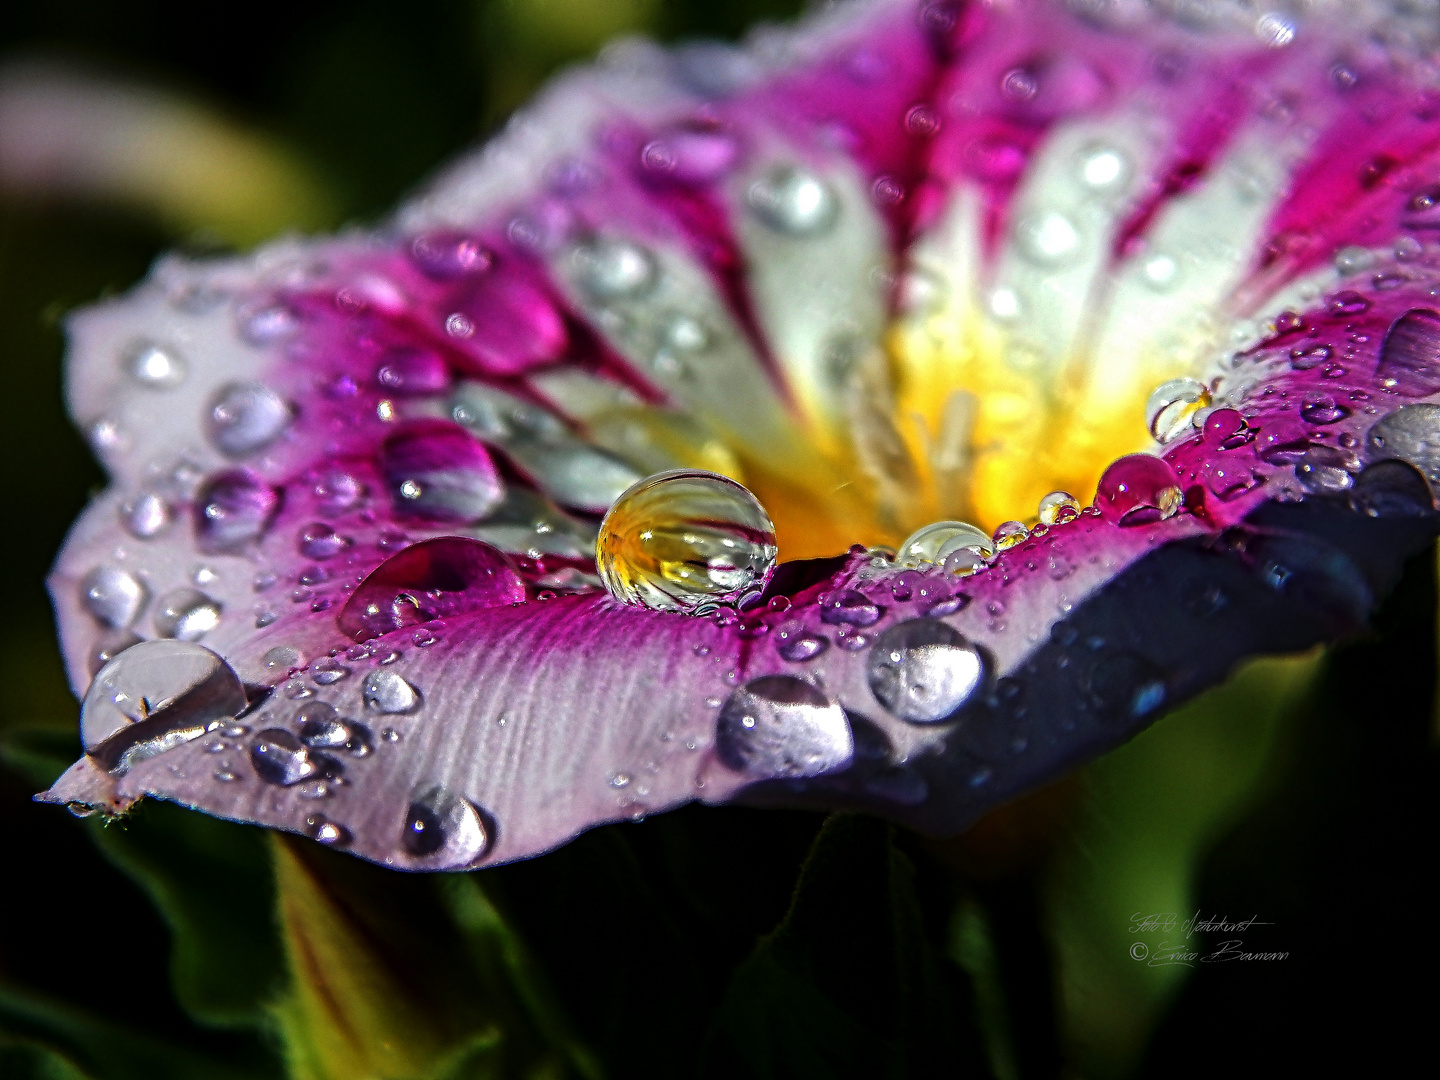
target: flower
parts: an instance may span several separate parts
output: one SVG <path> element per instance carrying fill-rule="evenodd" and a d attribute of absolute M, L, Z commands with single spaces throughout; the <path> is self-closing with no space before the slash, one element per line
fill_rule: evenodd
<path fill-rule="evenodd" d="M 844 6 L 744 48 L 618 46 L 601 67 L 564 77 L 491 146 L 454 166 L 378 232 L 276 242 L 243 259 L 162 261 L 136 291 L 71 319 L 70 405 L 115 480 L 74 528 L 51 579 L 87 752 L 42 798 L 117 813 L 145 794 L 295 832 L 401 869 L 456 869 L 536 855 L 592 825 L 700 799 L 863 807 L 939 834 L 1119 743 L 1253 654 L 1293 651 L 1356 632 L 1410 555 L 1440 532 L 1428 480 L 1440 475 L 1440 317 L 1431 233 L 1439 204 L 1422 22 L 1372 9 L 1316 10 L 1308 21 L 1214 6 L 1203 21 L 1117 4 L 895 2 Z"/>

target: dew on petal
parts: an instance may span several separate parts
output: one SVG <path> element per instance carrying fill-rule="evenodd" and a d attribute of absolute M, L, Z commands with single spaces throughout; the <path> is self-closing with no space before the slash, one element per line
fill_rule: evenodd
<path fill-rule="evenodd" d="M 1172 466 L 1161 458 L 1146 454 L 1133 454 L 1120 458 L 1107 468 L 1098 485 L 1095 503 L 1107 520 L 1126 526 L 1149 524 L 1172 517 L 1181 507 L 1181 494 L 1178 478 Z"/>
<path fill-rule="evenodd" d="M 331 756 L 311 750 L 288 730 L 277 728 L 262 730 L 253 737 L 249 752 L 251 765 L 261 780 L 277 786 L 290 787 L 311 779 L 332 779 L 343 774 L 343 766 Z"/>
<path fill-rule="evenodd" d="M 161 640 L 140 642 L 114 656 L 94 677 L 82 703 L 80 725 L 82 743 L 88 752 L 129 725 L 137 723 L 185 698 L 188 717 L 203 723 L 233 717 L 246 707 L 246 695 L 238 676 L 221 657 L 199 645 L 181 641 Z"/>
<path fill-rule="evenodd" d="M 449 390 L 451 382 L 449 364 L 433 350 L 410 347 L 399 347 L 388 351 L 382 355 L 380 364 L 376 372 L 376 382 L 382 392 L 399 396 L 418 396 L 443 394 Z"/>
<path fill-rule="evenodd" d="M 647 292 L 655 282 L 657 271 L 654 257 L 645 249 L 635 244 L 619 240 L 607 239 L 579 247 L 572 256 L 581 285 L 592 298 L 601 301 L 635 298 Z"/>
<path fill-rule="evenodd" d="M 753 213 L 766 225 L 777 232 L 794 236 L 815 235 L 827 231 L 838 216 L 838 201 L 825 181 L 804 169 L 793 166 L 782 166 L 772 170 L 762 179 L 752 184 L 747 193 L 747 202 Z"/>
<path fill-rule="evenodd" d="M 192 588 L 180 588 L 169 592 L 158 598 L 152 620 L 155 631 L 160 637 L 189 642 L 197 641 L 220 624 L 221 604 L 206 594 Z"/>
<path fill-rule="evenodd" d="M 1150 396 L 1146 405 L 1146 424 L 1152 436 L 1163 445 L 1191 432 L 1195 413 L 1211 404 L 1211 394 L 1204 385 L 1191 378 L 1177 378 L 1162 384 Z"/>
<path fill-rule="evenodd" d="M 346 827 L 320 814 L 313 814 L 305 817 L 304 830 L 306 835 L 320 844 L 331 847 L 343 848 L 351 843 L 352 835 Z"/>
<path fill-rule="evenodd" d="M 142 492 L 134 498 L 121 504 L 119 511 L 122 524 L 131 535 L 138 539 L 152 539 L 165 531 L 174 520 L 174 511 L 169 502 L 161 495 L 155 492 Z"/>
<path fill-rule="evenodd" d="M 454 522 L 478 521 L 491 511 L 504 496 L 504 485 L 483 446 L 461 427 L 447 421 L 420 419 L 408 422 L 386 439 L 382 453 L 382 463 L 397 514 Z"/>
<path fill-rule="evenodd" d="M 176 350 L 153 342 L 145 342 L 130 350 L 124 362 L 125 369 L 134 382 L 149 389 L 158 390 L 169 390 L 181 385 L 185 380 L 188 371 L 186 363 Z"/>
<path fill-rule="evenodd" d="M 244 468 L 223 472 L 211 477 L 202 486 L 195 500 L 195 528 L 199 549 L 207 554 L 237 551 L 255 543 L 265 535 L 280 508 L 282 495 L 251 471 Z"/>
<path fill-rule="evenodd" d="M 113 629 L 125 629 L 132 625 L 143 610 L 149 595 L 146 586 L 133 574 L 112 566 L 98 566 L 85 575 L 80 584 L 80 600 L 86 611 L 101 625 Z"/>
<path fill-rule="evenodd" d="M 416 792 L 407 808 L 399 833 L 399 854 L 407 864 L 417 869 L 445 870 L 465 868 L 481 858 L 491 843 L 491 831 L 473 803 L 441 785 L 430 785 Z"/>
<path fill-rule="evenodd" d="M 415 544 L 389 557 L 367 576 L 346 601 L 337 620 L 340 631 L 357 640 L 379 636 L 415 624 L 526 600 L 525 586 L 510 560 L 493 545 L 463 537 L 438 537 Z"/>
<path fill-rule="evenodd" d="M 717 723 L 715 747 L 719 761 L 731 770 L 756 779 L 805 777 L 826 773 L 850 761 L 855 749 L 849 723 L 841 707 L 808 681 L 793 676 L 775 675 L 757 678 L 732 692 L 722 706 Z"/>
<path fill-rule="evenodd" d="M 910 723 L 925 724 L 949 721 L 977 695 L 989 673 L 989 663 L 983 653 L 959 632 L 935 618 L 922 618 L 899 623 L 880 635 L 869 654 L 866 671 L 868 685 L 878 701 L 893 714 Z"/>
<path fill-rule="evenodd" d="M 912 569 L 941 564 L 950 553 L 961 548 L 971 548 L 983 558 L 993 555 L 997 547 L 991 535 L 973 525 L 959 521 L 940 521 L 921 527 L 904 540 L 897 551 L 896 560 L 899 565 Z"/>
<path fill-rule="evenodd" d="M 998 526 L 992 536 L 996 551 L 1006 550 L 1021 543 L 1029 537 L 1031 531 L 1021 522 L 1012 520 L 1005 522 Z"/>
<path fill-rule="evenodd" d="M 414 712 L 421 705 L 421 695 L 415 687 L 396 672 L 385 669 L 375 669 L 368 674 L 363 685 L 362 696 L 366 706 L 382 714 L 404 714 Z"/>
<path fill-rule="evenodd" d="M 1440 483 L 1440 404 L 1421 403 L 1403 406 L 1383 418 L 1372 426 L 1367 436 L 1367 446 L 1372 458 L 1392 458 L 1407 462 L 1433 483 Z"/>
<path fill-rule="evenodd" d="M 823 598 L 819 606 L 822 621 L 830 625 L 860 627 L 872 625 L 880 618 L 881 611 L 878 605 L 862 592 L 852 589 L 843 589 L 829 594 Z"/>
<path fill-rule="evenodd" d="M 1066 523 L 1079 516 L 1081 508 L 1078 499 L 1067 491 L 1053 491 L 1042 497 L 1038 505 L 1038 516 L 1040 523 L 1049 526 Z"/>
<path fill-rule="evenodd" d="M 207 413 L 207 425 L 209 437 L 216 447 L 230 457 L 241 457 L 258 452 L 271 444 L 285 432 L 293 420 L 292 407 L 272 391 L 258 383 L 234 383 L 221 388 L 212 400 Z"/>
<path fill-rule="evenodd" d="M 1383 384 L 1405 397 L 1422 397 L 1440 391 L 1440 313 L 1422 308 L 1408 311 L 1395 320 L 1388 330 L 1381 346 L 1378 364 L 1378 374 Z"/>
<path fill-rule="evenodd" d="M 642 480 L 622 494 L 603 519 L 596 545 L 598 570 L 606 589 L 617 599 L 657 610 L 697 612 L 762 589 L 773 573 L 777 552 L 773 525 L 761 504 L 743 486 L 725 477 L 698 470 L 672 470 Z"/>

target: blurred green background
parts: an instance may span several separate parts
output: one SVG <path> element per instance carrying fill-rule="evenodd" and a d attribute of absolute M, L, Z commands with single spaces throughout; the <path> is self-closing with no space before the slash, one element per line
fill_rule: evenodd
<path fill-rule="evenodd" d="M 135 282 L 165 249 L 246 246 L 287 227 L 321 231 L 378 218 L 440 162 L 489 133 L 554 69 L 623 32 L 733 38 L 757 20 L 790 18 L 797 2 L 657 0 L 279 4 L 267 1 L 219 9 L 159 0 L 10 0 L 0 18 L 0 80 L 59 66 L 161 96 L 168 125 L 111 177 L 75 187 L 0 175 L 0 369 L 3 373 L 6 601 L 0 623 L 0 827 L 6 850 L 0 947 L 0 1077 L 371 1077 L 1208 1076 L 1221 1069 L 1298 1068 L 1358 1048 L 1376 1068 L 1420 1047 L 1432 1020 L 1437 819 L 1433 725 L 1436 590 L 1432 554 L 1415 561 L 1371 638 L 1323 658 L 1261 664 L 1076 777 L 995 816 L 956 841 L 932 842 L 862 818 L 692 808 L 641 824 L 604 828 L 541 860 L 471 875 L 413 878 L 158 804 L 107 827 L 28 800 L 78 753 L 74 705 L 60 668 L 42 578 L 69 524 L 102 477 L 62 411 L 63 313 Z M 1134 912 L 1168 911 L 1260 919 L 1246 946 L 1289 954 L 1282 960 L 1162 968 L 1135 959 Z"/>

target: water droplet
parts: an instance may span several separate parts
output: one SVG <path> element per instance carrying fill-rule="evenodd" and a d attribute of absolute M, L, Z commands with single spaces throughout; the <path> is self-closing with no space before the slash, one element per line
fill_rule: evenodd
<path fill-rule="evenodd" d="M 911 107 L 907 112 L 905 118 L 905 126 L 907 131 L 918 137 L 927 138 L 937 133 L 941 125 L 941 120 L 937 113 L 927 105 L 922 103 Z"/>
<path fill-rule="evenodd" d="M 1319 392 L 1305 395 L 1299 414 L 1305 422 L 1318 426 L 1331 424 L 1339 421 L 1350 415 L 1350 410 L 1337 402 L 1333 396 Z"/>
<path fill-rule="evenodd" d="M 156 633 L 161 637 L 190 642 L 196 641 L 219 625 L 222 606 L 209 596 L 195 589 L 181 588 L 168 592 L 159 598 L 152 620 Z"/>
<path fill-rule="evenodd" d="M 98 566 L 90 571 L 81 581 L 79 590 L 81 603 L 92 617 L 102 625 L 114 629 L 127 629 L 139 616 L 148 599 L 148 590 L 138 578 L 126 571 L 111 566 Z"/>
<path fill-rule="evenodd" d="M 1253 440 L 1254 434 L 1243 415 L 1234 409 L 1221 408 L 1211 411 L 1205 420 L 1202 432 L 1202 437 L 1205 444 L 1224 451 L 1236 449 Z"/>
<path fill-rule="evenodd" d="M 672 128 L 645 145 L 640 154 L 641 163 L 648 174 L 687 184 L 705 183 L 718 178 L 728 171 L 737 157 L 738 147 L 734 137 L 723 131 L 689 126 Z"/>
<path fill-rule="evenodd" d="M 1353 485 L 1353 476 L 1345 469 L 1337 466 L 1314 461 L 1304 461 L 1294 467 L 1295 477 L 1306 490 L 1321 494 L 1332 494 L 1347 490 Z"/>
<path fill-rule="evenodd" d="M 368 674 L 364 683 L 362 694 L 365 705 L 383 714 L 400 714 L 414 712 L 421 705 L 421 695 L 414 686 L 393 670 L 377 669 Z"/>
<path fill-rule="evenodd" d="M 1075 225 L 1068 217 L 1056 211 L 1050 211 L 1022 220 L 1017 227 L 1017 237 L 1021 250 L 1031 261 L 1044 266 L 1054 266 L 1065 262 L 1078 251 L 1082 239 Z"/>
<path fill-rule="evenodd" d="M 885 708 L 906 722 L 926 724 L 950 721 L 976 695 L 989 673 L 989 664 L 983 653 L 960 633 L 938 620 L 926 618 L 906 621 L 889 628 L 876 642 L 867 660 L 867 680 L 872 693 Z"/>
<path fill-rule="evenodd" d="M 142 492 L 133 499 L 120 504 L 119 511 L 122 524 L 129 533 L 138 539 L 150 539 L 161 534 L 173 521 L 173 511 L 167 500 L 155 492 Z"/>
<path fill-rule="evenodd" d="M 1115 189 L 1128 178 L 1129 165 L 1124 155 L 1117 149 L 1105 146 L 1095 146 L 1088 149 L 1083 156 L 1080 163 L 1080 174 L 1083 181 L 1090 188 L 1103 191 Z"/>
<path fill-rule="evenodd" d="M 995 544 L 990 534 L 968 523 L 957 521 L 939 521 L 925 526 L 912 533 L 900 546 L 897 553 L 897 562 L 904 567 L 915 569 L 934 564 L 942 564 L 948 555 L 961 548 L 970 548 L 986 559 L 995 553 Z"/>
<path fill-rule="evenodd" d="M 833 224 L 838 214 L 838 202 L 827 184 L 817 176 L 799 167 L 783 166 L 771 170 L 764 178 L 752 184 L 747 193 L 747 202 L 752 211 L 762 222 L 775 231 L 794 236 L 814 235 L 825 231 Z"/>
<path fill-rule="evenodd" d="M 293 413 L 289 405 L 271 390 L 257 383 L 232 383 L 220 389 L 212 400 L 207 413 L 208 434 L 214 445 L 229 457 L 241 457 L 254 453 L 270 445 L 283 434 L 293 420 Z"/>
<path fill-rule="evenodd" d="M 455 423 L 433 419 L 417 419 L 406 422 L 385 440 L 381 461 L 397 513 L 443 521 L 464 522 L 479 521 L 501 502 L 505 488 L 489 455 L 479 441 Z"/>
<path fill-rule="evenodd" d="M 792 676 L 775 675 L 761 677 L 732 692 L 722 707 L 717 723 L 715 747 L 719 760 L 730 769 L 754 778 L 801 777 L 818 775 L 846 764 L 854 753 L 854 742 L 848 721 L 841 707 L 810 683 Z"/>
<path fill-rule="evenodd" d="M 310 671 L 313 681 L 318 685 L 325 686 L 332 685 L 348 676 L 351 671 L 332 658 L 324 657 L 315 662 L 311 667 Z"/>
<path fill-rule="evenodd" d="M 1146 405 L 1146 424 L 1152 436 L 1163 446 L 1192 431 L 1192 421 L 1198 411 L 1210 405 L 1212 399 L 1209 390 L 1195 379 L 1179 378 L 1164 383 L 1151 394 Z"/>
<path fill-rule="evenodd" d="M 262 663 L 266 669 L 275 672 L 285 672 L 301 668 L 304 664 L 304 656 L 298 649 L 287 646 L 277 646 L 268 650 L 262 657 Z"/>
<path fill-rule="evenodd" d="M 453 232 L 437 232 L 417 236 L 411 241 L 409 250 L 412 259 L 419 270 L 432 280 L 443 281 L 483 272 L 492 265 L 493 255 L 476 238 Z"/>
<path fill-rule="evenodd" d="M 366 488 L 363 482 L 346 472 L 336 470 L 324 474 L 315 482 L 312 491 L 321 512 L 329 516 L 339 515 L 358 506 L 366 495 Z"/>
<path fill-rule="evenodd" d="M 281 506 L 281 493 L 263 481 L 258 475 L 247 469 L 236 469 L 217 474 L 208 479 L 197 494 L 196 501 L 195 528 L 198 546 L 207 554 L 233 552 L 259 541 L 269 528 Z"/>
<path fill-rule="evenodd" d="M 1399 317 L 1390 326 L 1381 345 L 1377 372 L 1383 384 L 1405 397 L 1423 397 L 1440 390 L 1440 313 L 1427 309 L 1412 309 Z"/>
<path fill-rule="evenodd" d="M 289 787 L 310 779 L 328 779 L 340 776 L 344 772 L 341 763 L 328 755 L 313 751 L 302 743 L 295 735 L 283 729 L 271 728 L 254 735 L 249 754 L 251 763 L 256 773 L 263 781 L 275 785 Z"/>
<path fill-rule="evenodd" d="M 629 785 L 632 779 L 629 774 L 621 772 L 617 772 L 610 777 L 609 782 L 610 786 L 616 788 L 623 788 Z"/>
<path fill-rule="evenodd" d="M 1180 509 L 1181 493 L 1177 476 L 1173 468 L 1163 459 L 1147 454 L 1134 454 L 1121 457 L 1107 468 L 1098 485 L 1095 503 L 1107 520 L 1128 526 L 1149 524 L 1170 518 Z"/>
<path fill-rule="evenodd" d="M 825 637 L 810 632 L 799 624 L 785 624 L 776 632 L 775 641 L 777 651 L 782 658 L 790 662 L 806 662 L 822 654 L 828 646 L 829 642 Z"/>
<path fill-rule="evenodd" d="M 664 611 L 692 611 L 735 600 L 766 585 L 774 568 L 777 551 L 773 526 L 760 503 L 743 486 L 723 476 L 698 470 L 676 470 L 657 474 L 632 486 L 617 500 L 603 519 L 596 543 L 598 570 L 609 593 L 622 601 Z"/>
<path fill-rule="evenodd" d="M 1412 465 L 1433 482 L 1440 483 L 1440 405 L 1423 403 L 1407 405 L 1395 410 L 1372 426 L 1367 436 L 1367 447 L 1372 457 L 1399 459 Z"/>
<path fill-rule="evenodd" d="M 945 557 L 942 566 L 945 573 L 953 576 L 968 577 L 980 572 L 987 568 L 987 562 L 984 556 L 971 547 L 960 547 L 948 553 Z"/>
<path fill-rule="evenodd" d="M 300 553 L 308 558 L 322 560 L 332 558 L 347 549 L 352 543 L 351 539 L 339 534 L 328 525 L 321 522 L 312 522 L 302 527 L 298 535 L 297 547 Z"/>
<path fill-rule="evenodd" d="M 483 856 L 490 843 L 490 831 L 477 808 L 466 799 L 439 785 L 431 785 L 416 793 L 407 809 L 401 830 L 400 849 L 414 867 L 437 870 L 459 869 L 473 864 Z"/>
<path fill-rule="evenodd" d="M 1336 294 L 1330 298 L 1328 306 L 1332 314 L 1341 315 L 1349 315 L 1360 314 L 1368 310 L 1371 305 L 1369 299 L 1351 289 Z"/>
<path fill-rule="evenodd" d="M 449 390 L 451 382 L 450 368 L 442 356 L 430 349 L 403 346 L 391 349 L 384 353 L 376 372 L 376 382 L 384 393 L 407 397 L 444 394 Z"/>
<path fill-rule="evenodd" d="M 196 736 L 243 711 L 247 699 L 240 680 L 226 662 L 208 649 L 186 642 L 163 640 L 140 642 L 119 653 L 99 670 L 87 691 L 81 709 L 80 734 L 86 752 L 94 752 L 108 769 L 128 764 Z M 127 738 L 110 741 L 124 730 Z M 144 727 L 127 730 L 148 720 Z"/>
<path fill-rule="evenodd" d="M 241 312 L 240 325 L 242 336 L 251 344 L 262 346 L 283 341 L 294 336 L 299 331 L 299 321 L 295 313 L 283 305 L 275 304 Z"/>
<path fill-rule="evenodd" d="M 992 537 L 997 551 L 1003 551 L 1018 545 L 1029 538 L 1030 530 L 1020 521 L 1006 521 L 997 527 Z"/>
<path fill-rule="evenodd" d="M 1145 659 L 1129 653 L 1117 653 L 1099 659 L 1084 678 L 1084 688 L 1091 704 L 1101 715 L 1114 719 L 1138 719 L 1152 714 L 1165 703 L 1167 689 L 1163 678 L 1155 667 Z"/>
<path fill-rule="evenodd" d="M 150 389 L 159 390 L 173 389 L 184 382 L 187 372 L 187 366 L 176 350 L 150 342 L 138 345 L 130 351 L 125 361 L 125 369 L 135 382 Z"/>
<path fill-rule="evenodd" d="M 822 621 L 832 625 L 862 627 L 872 625 L 880 618 L 880 608 L 865 594 L 853 589 L 844 589 L 827 594 L 819 605 Z"/>
<path fill-rule="evenodd" d="M 305 833 L 312 839 L 324 845 L 334 847 L 345 847 L 352 841 L 351 833 L 344 826 L 330 820 L 323 815 L 313 814 L 305 817 Z"/>
<path fill-rule="evenodd" d="M 604 239 L 580 247 L 571 255 L 581 285 L 593 299 L 604 301 L 636 298 L 644 294 L 655 284 L 657 270 L 654 257 L 645 249 L 636 244 L 616 239 Z"/>
<path fill-rule="evenodd" d="M 1156 292 L 1166 292 L 1179 282 L 1179 265 L 1171 255 L 1158 253 L 1147 258 L 1141 267 L 1145 282 Z"/>
<path fill-rule="evenodd" d="M 1055 491 L 1043 496 L 1038 505 L 1038 516 L 1042 525 L 1051 526 L 1074 520 L 1080 513 L 1080 502 L 1070 493 L 1063 491 Z"/>

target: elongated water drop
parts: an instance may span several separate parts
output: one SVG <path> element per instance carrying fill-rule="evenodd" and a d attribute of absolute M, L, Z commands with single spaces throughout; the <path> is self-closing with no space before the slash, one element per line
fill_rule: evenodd
<path fill-rule="evenodd" d="M 606 589 L 619 600 L 661 611 L 690 611 L 733 600 L 764 587 L 774 569 L 777 551 L 773 524 L 756 498 L 740 484 L 721 475 L 695 470 L 673 470 L 644 479 L 624 492 L 603 519 L 597 541 L 597 564 Z"/>

